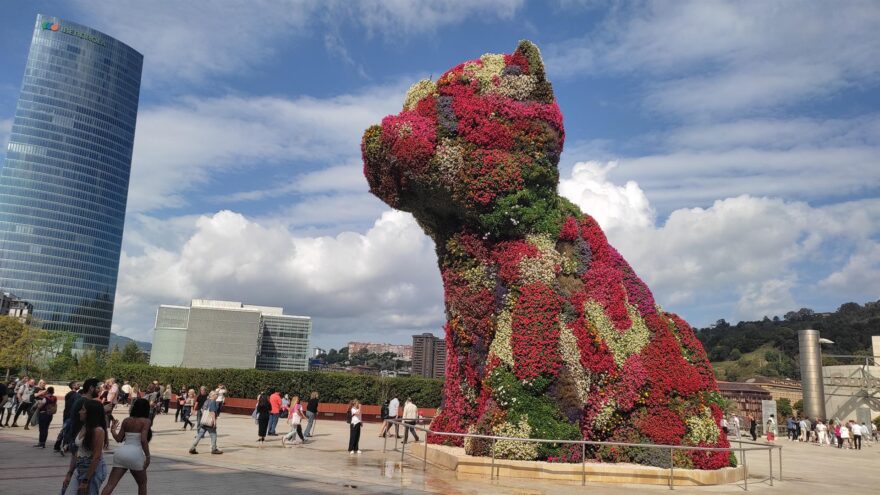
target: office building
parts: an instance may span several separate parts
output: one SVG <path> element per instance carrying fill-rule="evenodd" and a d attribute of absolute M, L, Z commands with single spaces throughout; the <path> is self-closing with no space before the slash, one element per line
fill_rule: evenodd
<path fill-rule="evenodd" d="M 422 335 L 413 335 L 412 356 L 412 375 L 430 378 L 439 378 L 445 376 L 446 347 L 446 340 L 435 337 L 430 333 L 423 333 Z"/>
<path fill-rule="evenodd" d="M 412 345 L 407 345 L 380 343 L 354 342 L 349 342 L 348 347 L 348 353 L 350 357 L 364 350 L 368 353 L 380 355 L 388 353 L 393 354 L 402 360 L 412 360 Z"/>
<path fill-rule="evenodd" d="M 30 323 L 33 310 L 33 305 L 29 302 L 23 300 L 15 295 L 0 289 L 0 316 L 7 316 L 18 319 L 21 322 L 26 324 Z"/>
<path fill-rule="evenodd" d="M 54 17 L 38 15 L 0 178 L 0 286 L 33 304 L 33 323 L 45 329 L 74 333 L 76 348 L 107 348 L 110 335 L 127 198 L 142 67 L 142 55 L 125 44 L 94 29 Z"/>
<path fill-rule="evenodd" d="M 189 306 L 160 305 L 157 312 L 150 363 L 155 365 L 200 368 L 254 368 L 268 370 L 307 370 L 309 342 L 311 330 L 311 317 L 284 315 L 283 308 L 246 305 L 240 302 L 194 299 Z"/>

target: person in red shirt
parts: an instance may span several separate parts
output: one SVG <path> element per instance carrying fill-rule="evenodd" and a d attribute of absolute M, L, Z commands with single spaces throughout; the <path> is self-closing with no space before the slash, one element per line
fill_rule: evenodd
<path fill-rule="evenodd" d="M 276 429 L 278 421 L 280 416 L 282 399 L 281 395 L 279 391 L 275 391 L 269 396 L 270 409 L 270 413 L 268 429 L 268 436 L 277 436 Z"/>

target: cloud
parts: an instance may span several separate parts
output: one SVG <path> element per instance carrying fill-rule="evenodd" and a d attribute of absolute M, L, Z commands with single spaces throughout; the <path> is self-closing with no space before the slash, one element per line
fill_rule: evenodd
<path fill-rule="evenodd" d="M 89 25 L 101 26 L 103 31 L 122 40 L 144 54 L 147 61 L 144 77 L 147 83 L 171 83 L 179 81 L 201 81 L 212 75 L 224 75 L 252 67 L 269 59 L 281 46 L 293 44 L 308 37 L 339 29 L 341 25 L 351 25 L 371 35 L 380 34 L 390 39 L 427 33 L 442 27 L 476 17 L 487 20 L 511 18 L 521 7 L 524 0 L 488 0 L 480 2 L 465 0 L 431 0 L 416 2 L 401 0 L 372 0 L 357 2 L 338 0 L 315 2 L 300 0 L 254 0 L 247 2 L 228 0 L 211 1 L 209 8 L 198 2 L 180 2 L 168 0 L 146 2 L 126 0 L 109 4 L 79 0 L 79 4 Z M 327 42 L 326 50 L 359 67 L 336 38 Z"/>
<path fill-rule="evenodd" d="M 187 98 L 170 104 L 144 109 L 139 114 L 134 151 L 128 211 L 138 212 L 167 207 L 178 207 L 186 204 L 185 192 L 199 185 L 209 183 L 221 172 L 274 165 L 298 168 L 317 159 L 327 162 L 351 160 L 360 153 L 359 144 L 363 130 L 389 113 L 399 110 L 399 104 L 405 91 L 404 85 L 371 87 L 360 93 L 320 99 L 303 96 L 294 98 L 228 96 L 216 98 Z M 325 172 L 323 176 L 305 176 L 308 182 L 304 187 L 312 187 L 332 172 Z"/>
<path fill-rule="evenodd" d="M 211 215 L 198 216 L 183 244 L 172 247 L 146 247 L 139 256 L 123 252 L 117 296 L 116 320 L 122 333 L 147 338 L 149 334 L 144 323 L 159 304 L 180 304 L 199 297 L 238 300 L 253 304 L 283 306 L 289 314 L 305 314 L 316 318 L 316 340 L 341 339 L 340 334 L 367 329 L 376 332 L 438 330 L 443 321 L 442 288 L 432 243 L 409 214 L 385 210 L 365 233 L 346 231 L 336 235 L 303 236 L 283 226 L 258 223 L 234 212 L 224 210 Z"/>
<path fill-rule="evenodd" d="M 827 254 L 836 252 L 859 253 L 858 246 L 875 245 L 880 226 L 877 216 L 880 200 L 866 200 L 814 208 L 806 203 L 775 198 L 744 195 L 714 201 L 708 208 L 680 208 L 671 212 L 664 222 L 655 224 L 653 211 L 638 183 L 629 180 L 624 187 L 614 184 L 606 177 L 616 163 L 585 162 L 574 165 L 572 176 L 561 179 L 560 192 L 596 219 L 606 232 L 610 241 L 648 284 L 658 301 L 674 311 L 690 308 L 711 307 L 715 313 L 706 315 L 698 311 L 684 311 L 701 318 L 734 317 L 748 319 L 771 315 L 794 307 L 794 295 L 812 275 L 801 267 L 802 263 L 838 269 L 844 263 Z M 830 289 L 845 282 L 855 284 L 854 295 L 862 288 L 877 287 L 870 279 L 872 258 L 855 253 L 843 270 L 830 276 L 825 284 L 827 298 L 840 299 Z M 860 270 L 867 274 L 864 279 L 850 279 Z"/>
<path fill-rule="evenodd" d="M 880 299 L 880 244 L 875 243 L 865 244 L 856 252 L 851 255 L 844 266 L 821 281 L 820 286 L 825 289 L 851 298 L 858 299 L 866 297 L 870 299 Z"/>
<path fill-rule="evenodd" d="M 229 202 L 252 201 L 283 196 L 300 193 L 353 192 L 367 192 L 368 186 L 363 175 L 363 166 L 360 162 L 352 165 L 337 165 L 298 175 L 288 182 L 272 188 L 238 192 L 227 195 L 216 197 L 215 201 Z"/>
<path fill-rule="evenodd" d="M 876 83 L 880 70 L 880 61 L 873 55 L 880 50 L 880 39 L 874 34 L 880 22 L 880 5 L 869 1 L 837 3 L 698 1 L 670 2 L 657 1 L 627 4 L 611 11 L 600 28 L 582 37 L 549 45 L 546 50 L 550 73 L 562 78 L 605 73 L 646 76 L 646 102 L 650 108 L 668 114 L 695 116 L 730 114 L 766 113 L 769 108 L 788 104 L 810 97 L 822 97 L 865 82 Z"/>

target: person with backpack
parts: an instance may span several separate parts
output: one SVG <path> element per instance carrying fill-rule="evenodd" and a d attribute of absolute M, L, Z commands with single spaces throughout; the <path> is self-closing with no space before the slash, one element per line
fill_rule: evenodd
<path fill-rule="evenodd" d="M 49 386 L 38 402 L 38 411 L 37 409 L 39 436 L 38 444 L 34 447 L 45 448 L 46 440 L 48 436 L 48 432 L 49 426 L 53 418 L 57 411 L 57 399 L 54 394 L 54 387 Z"/>
<path fill-rule="evenodd" d="M 387 398 L 383 403 L 380 409 L 380 418 L 383 422 L 383 427 L 378 436 L 379 437 L 384 438 L 386 433 L 390 426 L 388 419 L 389 415 L 389 402 L 390 402 Z"/>

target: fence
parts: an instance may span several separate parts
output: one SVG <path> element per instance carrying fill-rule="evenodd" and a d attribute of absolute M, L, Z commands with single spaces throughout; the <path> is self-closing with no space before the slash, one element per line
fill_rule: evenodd
<path fill-rule="evenodd" d="M 490 479 L 496 479 L 495 454 L 495 445 L 499 440 L 532 443 L 569 444 L 581 445 L 582 485 L 586 485 L 586 446 L 607 446 L 664 449 L 669 450 L 669 477 L 668 485 L 670 489 L 674 489 L 674 469 L 673 454 L 675 450 L 694 451 L 723 451 L 738 454 L 744 473 L 742 485 L 736 484 L 748 492 L 748 475 L 747 452 L 762 451 L 767 451 L 769 464 L 769 477 L 758 479 L 752 482 L 764 483 L 768 482 L 771 487 L 774 481 L 773 456 L 773 449 L 779 449 L 779 463 L 776 478 L 782 482 L 782 446 L 761 444 L 742 440 L 734 440 L 740 443 L 738 447 L 705 447 L 597 441 L 541 439 L 509 437 L 463 433 L 440 432 L 415 424 L 408 424 L 403 420 L 387 420 L 391 423 L 425 433 L 425 445 L 422 466 L 423 470 L 427 470 L 427 435 L 433 435 L 492 440 L 492 459 L 490 471 Z M 402 443 L 400 448 L 401 462 L 406 457 L 406 443 Z M 395 436 L 394 452 L 398 450 L 397 434 Z M 383 452 L 387 451 L 387 435 L 384 441 Z M 430 421 L 431 418 L 420 418 L 418 422 Z M 747 447 L 742 444 L 753 445 L 753 447 Z"/>

